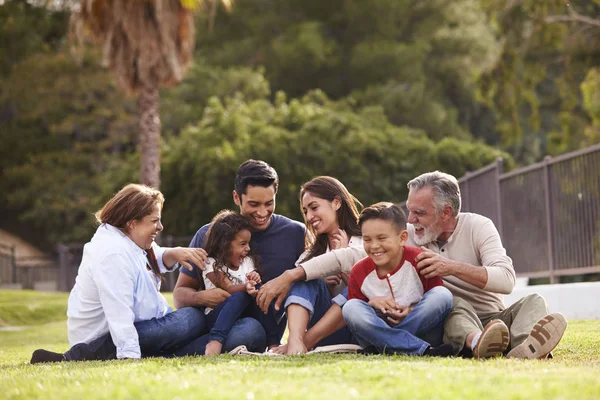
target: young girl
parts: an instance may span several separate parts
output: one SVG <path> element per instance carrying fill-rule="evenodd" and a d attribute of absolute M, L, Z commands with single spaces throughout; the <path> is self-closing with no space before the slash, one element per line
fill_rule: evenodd
<path fill-rule="evenodd" d="M 350 246 L 363 248 L 361 233 L 357 223 L 359 214 L 358 208 L 363 206 L 338 179 L 327 176 L 319 176 L 301 186 L 299 198 L 307 229 L 306 239 L 306 251 L 300 256 L 297 265 L 332 250 Z M 285 304 L 288 317 L 289 336 L 287 345 L 274 350 L 279 353 L 296 354 L 303 353 L 334 332 L 326 341 L 318 344 L 334 344 L 347 343 L 352 339 L 347 330 L 336 331 L 327 321 L 335 314 L 336 321 L 341 322 L 340 328 L 344 327 L 341 310 L 347 296 L 346 282 L 348 277 L 342 274 L 325 279 L 295 283 Z M 323 316 L 327 315 L 326 321 L 317 323 Z M 307 332 L 307 327 L 313 327 Z"/>
<path fill-rule="evenodd" d="M 206 289 L 219 288 L 227 291 L 232 295 L 215 309 L 206 308 L 205 312 L 210 330 L 210 340 L 206 347 L 205 355 L 209 356 L 220 354 L 225 340 L 234 323 L 245 313 L 251 314 L 270 329 L 272 328 L 259 311 L 254 300 L 261 282 L 258 263 L 255 257 L 250 254 L 251 225 L 245 217 L 228 210 L 223 210 L 214 217 L 206 239 L 205 250 L 209 256 L 206 268 L 203 272 L 203 280 Z"/>

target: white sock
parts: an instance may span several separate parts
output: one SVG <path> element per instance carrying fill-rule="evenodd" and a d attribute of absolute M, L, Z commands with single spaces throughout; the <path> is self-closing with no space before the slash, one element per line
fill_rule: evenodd
<path fill-rule="evenodd" d="M 474 337 L 472 341 L 471 348 L 471 349 L 475 349 L 476 346 L 481 336 L 482 332 L 478 332 Z"/>

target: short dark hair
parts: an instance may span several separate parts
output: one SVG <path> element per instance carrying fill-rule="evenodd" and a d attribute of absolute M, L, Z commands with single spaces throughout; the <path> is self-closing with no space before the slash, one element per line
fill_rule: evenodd
<path fill-rule="evenodd" d="M 267 187 L 273 185 L 276 193 L 278 189 L 279 179 L 277 173 L 274 168 L 264 161 L 260 160 L 249 159 L 240 165 L 236 175 L 234 188 L 241 200 L 242 194 L 246 194 L 248 185 L 254 186 Z"/>
<path fill-rule="evenodd" d="M 368 220 L 379 219 L 391 222 L 394 226 L 400 230 L 406 230 L 407 218 L 405 213 L 400 206 L 389 202 L 379 202 L 363 209 L 359 217 L 359 226 L 362 228 L 363 223 Z"/>

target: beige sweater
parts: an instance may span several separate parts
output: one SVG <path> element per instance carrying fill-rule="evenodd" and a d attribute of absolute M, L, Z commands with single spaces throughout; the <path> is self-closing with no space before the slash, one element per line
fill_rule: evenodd
<path fill-rule="evenodd" d="M 491 312 L 500 311 L 505 308 L 502 294 L 511 294 L 515 281 L 515 274 L 511 259 L 507 256 L 496 228 L 491 220 L 481 215 L 470 213 L 460 213 L 458 217 L 458 223 L 455 230 L 441 250 L 434 241 L 425 247 L 450 259 L 486 268 L 488 275 L 488 282 L 484 288 L 480 289 L 453 276 L 448 276 L 443 278 L 445 286 L 456 296 L 467 300 L 474 308 L 478 314 L 486 314 Z M 362 248 L 346 248 L 329 252 L 321 256 L 312 259 L 302 264 L 308 280 L 315 279 L 337 274 L 341 271 L 349 273 L 355 263 L 367 255 Z M 413 226 L 408 225 L 409 239 L 407 244 L 416 246 L 413 240 L 414 232 Z"/>

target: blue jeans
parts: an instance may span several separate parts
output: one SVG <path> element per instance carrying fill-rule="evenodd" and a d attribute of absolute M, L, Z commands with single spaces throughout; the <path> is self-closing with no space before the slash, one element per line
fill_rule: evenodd
<path fill-rule="evenodd" d="M 170 313 L 161 318 L 154 318 L 150 320 L 136 322 L 134 325 L 138 333 L 141 352 L 143 357 L 161 356 L 166 357 L 171 356 L 178 348 L 187 344 L 199 337 L 206 330 L 206 322 L 203 311 L 192 307 L 185 307 Z M 109 360 L 117 358 L 116 351 L 111 335 L 108 333 L 88 343 L 81 343 L 75 345 L 65 353 L 65 359 L 69 361 L 100 360 Z"/>
<path fill-rule="evenodd" d="M 281 337 L 279 333 L 280 329 L 276 321 L 274 311 L 264 315 L 256 303 L 255 298 L 244 292 L 235 293 L 206 315 L 207 322 L 210 333 L 209 339 L 218 341 L 223 344 L 235 322 L 243 316 L 251 317 L 259 321 L 265 330 L 267 339 L 267 345 L 280 343 Z M 257 289 L 261 286 L 257 284 Z"/>
<path fill-rule="evenodd" d="M 348 293 L 347 287 L 340 295 L 332 298 L 324 279 L 316 279 L 308 281 L 302 281 L 294 283 L 284 304 L 286 309 L 290 304 L 297 304 L 308 310 L 310 317 L 307 329 L 316 324 L 324 315 L 335 302 L 342 308 L 346 304 Z M 325 338 L 315 345 L 315 347 L 328 345 L 339 344 L 356 343 L 349 329 L 344 327 Z"/>
<path fill-rule="evenodd" d="M 265 332 L 261 324 L 256 319 L 250 318 L 243 318 L 236 321 L 227 337 L 223 343 L 222 352 L 228 352 L 241 345 L 245 345 L 249 351 L 256 352 L 263 352 L 266 348 L 266 337 Z M 176 350 L 173 355 L 177 356 L 204 355 L 206 346 L 210 339 L 210 334 L 207 333 L 199 338 Z"/>
<path fill-rule="evenodd" d="M 378 316 L 375 311 L 367 302 L 357 299 L 352 299 L 347 302 L 342 310 L 344 319 L 360 345 L 364 348 L 374 346 L 378 352 L 385 354 L 401 353 L 422 355 L 431 345 L 435 346 L 441 344 L 443 331 L 443 325 L 446 317 L 452 309 L 453 299 L 449 290 L 443 286 L 439 286 L 427 291 L 411 312 L 406 316 L 402 322 L 394 327 L 390 327 L 383 319 Z"/>

